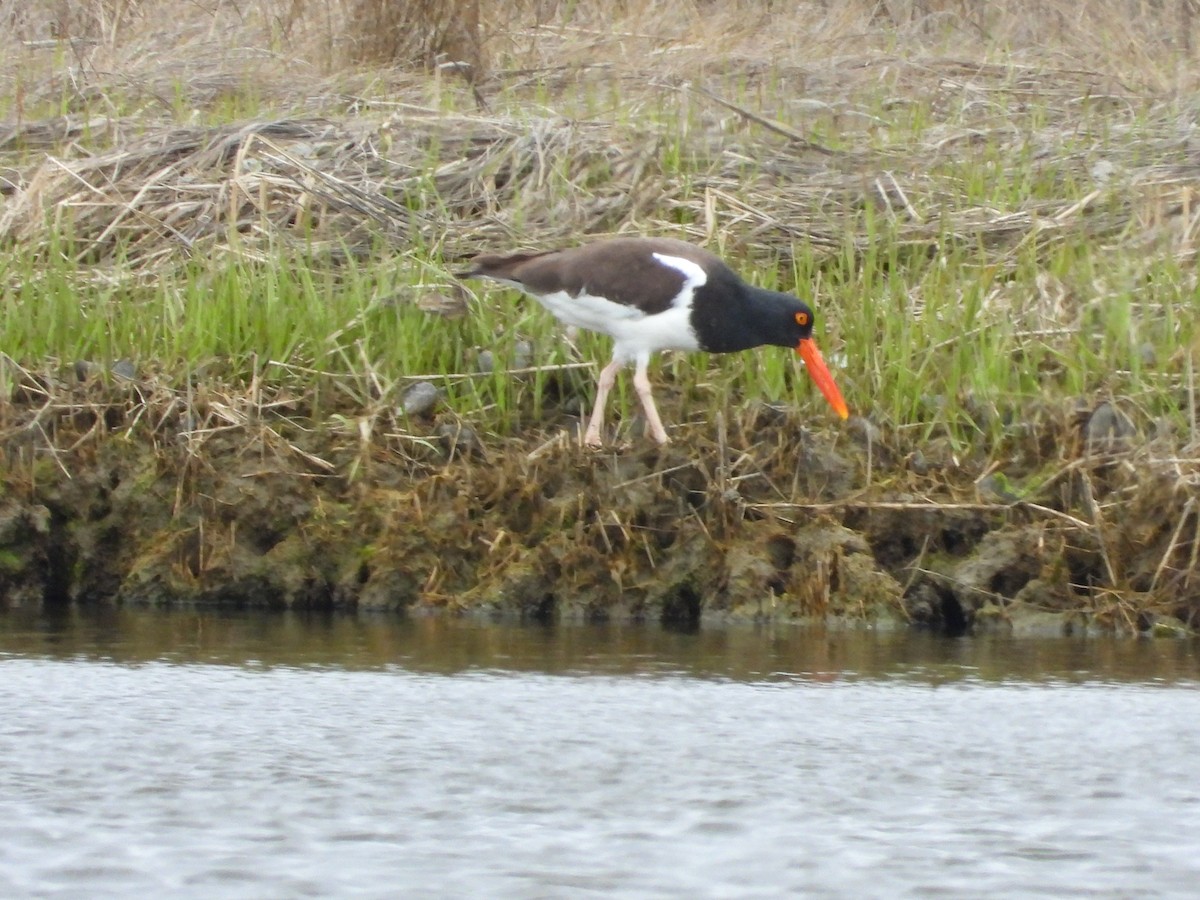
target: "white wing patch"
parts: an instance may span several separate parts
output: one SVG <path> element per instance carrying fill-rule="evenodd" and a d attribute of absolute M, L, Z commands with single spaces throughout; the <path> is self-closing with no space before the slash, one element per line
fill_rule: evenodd
<path fill-rule="evenodd" d="M 664 265 L 684 274 L 685 280 L 678 295 L 673 302 L 674 306 L 689 306 L 696 290 L 707 282 L 707 274 L 701 266 L 690 260 L 680 257 L 659 253 L 653 253 L 654 258 Z"/>

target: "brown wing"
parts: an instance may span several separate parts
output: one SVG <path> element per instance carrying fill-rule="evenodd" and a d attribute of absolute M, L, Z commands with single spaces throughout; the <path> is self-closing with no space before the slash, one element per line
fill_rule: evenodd
<path fill-rule="evenodd" d="M 655 253 L 681 257 L 696 263 L 710 272 L 724 264 L 713 254 L 685 242 L 667 238 L 616 238 L 565 250 L 536 253 L 477 257 L 468 276 L 488 277 L 518 283 L 534 295 L 565 291 L 572 297 L 584 292 L 618 303 L 637 307 L 648 314 L 662 312 L 670 307 L 685 282 L 684 274 L 654 258 Z"/>

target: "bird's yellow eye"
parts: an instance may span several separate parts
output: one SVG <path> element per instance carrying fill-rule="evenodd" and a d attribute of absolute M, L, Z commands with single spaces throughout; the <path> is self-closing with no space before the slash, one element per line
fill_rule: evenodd
<path fill-rule="evenodd" d="M 803 312 L 797 312 L 795 315 L 795 320 L 801 327 L 809 325 L 809 317 L 807 313 Z"/>

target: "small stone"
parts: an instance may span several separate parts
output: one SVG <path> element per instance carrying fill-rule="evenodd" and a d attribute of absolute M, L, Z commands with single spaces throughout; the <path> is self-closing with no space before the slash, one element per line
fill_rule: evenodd
<path fill-rule="evenodd" d="M 453 456 L 471 456 L 483 454 L 483 445 L 474 429 L 467 425 L 457 422 L 442 422 L 435 430 L 435 434 L 440 440 L 448 455 Z"/>
<path fill-rule="evenodd" d="M 434 385 L 427 381 L 420 381 L 408 388 L 403 394 L 401 405 L 405 414 L 411 416 L 420 416 L 429 414 L 436 406 L 440 398 L 440 393 Z"/>
<path fill-rule="evenodd" d="M 1117 169 L 1116 165 L 1108 159 L 1101 159 L 1093 164 L 1090 174 L 1095 182 L 1102 185 L 1110 181 L 1116 173 Z"/>
<path fill-rule="evenodd" d="M 1156 615 L 1150 623 L 1148 631 L 1151 636 L 1159 638 L 1189 638 L 1194 636 L 1187 626 L 1178 618 L 1161 615 Z"/>
<path fill-rule="evenodd" d="M 847 429 L 852 438 L 857 442 L 864 445 L 878 444 L 882 439 L 883 435 L 882 430 L 868 419 L 861 416 L 851 416 L 847 422 Z"/>
<path fill-rule="evenodd" d="M 19 170 L 11 167 L 0 167 L 0 196 L 10 195 L 17 192 L 23 185 L 24 181 Z"/>
<path fill-rule="evenodd" d="M 27 515 L 29 524 L 36 533 L 40 535 L 47 535 L 50 531 L 53 517 L 49 509 L 43 505 L 39 504 L 31 507 Z"/>
<path fill-rule="evenodd" d="M 989 501 L 999 501 L 1005 503 L 1016 503 L 1022 498 L 1013 488 L 1006 477 L 1001 473 L 992 473 L 981 479 L 977 484 L 980 495 Z"/>
<path fill-rule="evenodd" d="M 74 368 L 75 374 L 78 381 L 85 381 L 103 371 L 102 367 L 95 363 L 85 360 L 80 360 L 75 363 Z"/>
<path fill-rule="evenodd" d="M 512 368 L 517 369 L 523 369 L 529 367 L 533 356 L 533 347 L 531 342 L 527 340 L 520 340 L 515 343 L 514 347 L 512 363 Z"/>
<path fill-rule="evenodd" d="M 1139 349 L 1139 353 L 1142 364 L 1148 368 L 1153 368 L 1157 366 L 1157 354 L 1155 346 L 1149 342 L 1143 342 Z"/>
<path fill-rule="evenodd" d="M 1110 403 L 1106 401 L 1099 404 L 1092 412 L 1087 421 L 1085 432 L 1088 453 L 1111 453 L 1129 450 L 1130 439 L 1136 434 L 1136 429 L 1132 421 L 1122 412 Z"/>
<path fill-rule="evenodd" d="M 476 362 L 476 367 L 479 372 L 487 374 L 492 373 L 495 369 L 495 357 L 491 350 L 483 350 L 478 355 Z"/>
<path fill-rule="evenodd" d="M 945 395 L 939 394 L 934 395 L 930 394 L 925 394 L 920 397 L 920 406 L 930 414 L 934 414 L 944 412 L 947 407 L 947 400 Z"/>
<path fill-rule="evenodd" d="M 1152 424 L 1152 434 L 1154 439 L 1159 441 L 1168 440 L 1176 436 L 1177 430 L 1173 420 L 1165 416 L 1161 416 L 1156 418 Z"/>
<path fill-rule="evenodd" d="M 136 368 L 132 361 L 123 359 L 113 364 L 110 371 L 115 375 L 123 379 L 133 380 L 137 378 Z"/>
<path fill-rule="evenodd" d="M 925 456 L 919 449 L 910 454 L 907 460 L 908 468 L 916 474 L 923 476 L 928 474 L 931 468 L 929 463 Z"/>
<path fill-rule="evenodd" d="M 1000 418 L 996 404 L 970 391 L 962 400 L 963 409 L 976 425 L 983 431 L 989 430 Z"/>
<path fill-rule="evenodd" d="M 759 429 L 771 427 L 781 427 L 787 422 L 791 410 L 786 404 L 778 403 L 760 402 L 755 408 L 754 428 Z"/>

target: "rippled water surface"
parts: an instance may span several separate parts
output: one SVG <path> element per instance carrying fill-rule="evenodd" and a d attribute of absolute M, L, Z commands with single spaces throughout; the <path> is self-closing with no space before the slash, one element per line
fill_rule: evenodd
<path fill-rule="evenodd" d="M 1200 658 L 1193 642 L 1128 640 L 943 639 L 928 635 L 733 629 L 681 634 L 648 627 L 528 627 L 361 616 L 231 615 L 129 611 L 48 616 L 18 610 L 0 615 L 0 896 L 9 897 L 777 897 L 1188 897 L 1200 886 Z"/>

